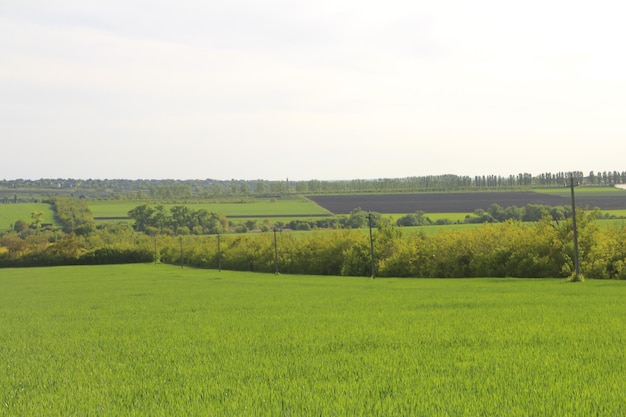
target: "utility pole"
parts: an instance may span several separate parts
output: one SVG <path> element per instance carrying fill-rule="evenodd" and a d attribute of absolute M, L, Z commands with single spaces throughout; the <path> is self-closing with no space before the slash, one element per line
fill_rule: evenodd
<path fill-rule="evenodd" d="M 371 268 L 371 278 L 375 280 L 375 270 L 374 249 L 373 243 L 372 224 L 372 216 L 371 212 L 368 212 L 369 233 L 370 239 L 370 246 Z"/>
<path fill-rule="evenodd" d="M 575 274 L 572 281 L 581 281 L 580 272 L 579 256 L 578 245 L 578 238 L 576 218 L 576 213 L 575 196 L 574 189 L 575 185 L 574 180 L 573 173 L 570 173 L 570 181 L 571 195 L 572 211 L 573 233 L 574 252 Z"/>

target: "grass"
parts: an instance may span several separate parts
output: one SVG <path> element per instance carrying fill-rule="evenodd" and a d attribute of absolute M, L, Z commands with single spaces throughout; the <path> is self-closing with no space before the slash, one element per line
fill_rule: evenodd
<path fill-rule="evenodd" d="M 455 221 L 463 222 L 467 215 L 470 215 L 474 213 L 464 213 L 458 212 L 460 213 L 427 213 L 426 216 L 428 217 L 434 222 L 441 219 L 447 219 L 451 221 L 452 222 L 457 222 Z"/>
<path fill-rule="evenodd" d="M 298 215 L 331 214 L 316 204 L 309 200 L 302 198 L 300 199 L 257 199 L 239 203 L 231 202 L 226 203 L 220 202 L 187 203 L 175 204 L 163 204 L 166 208 L 170 208 L 176 205 L 184 205 L 195 210 L 203 209 L 214 212 L 220 213 L 226 216 L 250 216 L 252 219 L 255 216 L 274 216 L 278 217 L 288 215 Z M 127 216 L 128 211 L 142 204 L 150 204 L 153 208 L 160 203 L 154 203 L 138 200 L 94 200 L 88 202 L 94 217 L 122 217 Z"/>
<path fill-rule="evenodd" d="M 41 203 L 20 203 L 16 204 L 0 204 L 0 231 L 10 229 L 17 220 L 23 220 L 30 224 L 32 222 L 31 213 L 36 211 L 40 211 L 44 213 L 43 218 L 42 217 L 43 223 L 54 223 L 53 212 L 49 204 Z"/>
<path fill-rule="evenodd" d="M 598 224 L 599 224 L 601 228 L 618 228 L 625 227 L 626 225 L 626 219 L 607 219 L 605 220 L 598 220 Z"/>
<path fill-rule="evenodd" d="M 465 224 L 436 225 L 421 226 L 401 227 L 400 229 L 404 234 L 419 233 L 429 234 L 448 231 L 459 230 L 466 230 L 483 226 L 482 224 L 478 223 L 469 223 Z"/>
<path fill-rule="evenodd" d="M 601 210 L 601 213 L 603 213 L 616 216 L 617 217 L 621 217 L 626 218 L 626 210 Z"/>
<path fill-rule="evenodd" d="M 453 223 L 458 222 L 462 223 L 465 219 L 467 215 L 471 215 L 473 213 L 464 213 L 459 212 L 455 213 L 425 213 L 424 216 L 430 218 L 431 221 L 435 222 L 438 220 L 446 219 Z M 398 213 L 396 214 L 382 214 L 382 217 L 391 219 L 394 225 L 398 219 L 405 216 L 410 213 Z"/>
<path fill-rule="evenodd" d="M 235 415 L 239 416 L 280 415 L 446 415 L 465 416 L 488 415 L 624 415 L 626 411 L 626 356 L 625 345 L 626 282 L 602 281 L 568 284 L 561 280 L 496 279 L 438 280 L 377 279 L 272 275 L 185 269 L 162 265 L 71 267 L 3 270 L 0 279 L 0 415 L 14 416 L 119 415 Z"/>

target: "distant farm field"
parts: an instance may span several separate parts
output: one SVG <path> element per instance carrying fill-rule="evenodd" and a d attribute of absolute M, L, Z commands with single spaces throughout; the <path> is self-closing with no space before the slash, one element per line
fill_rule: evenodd
<path fill-rule="evenodd" d="M 626 217 L 626 210 L 602 210 L 602 212 L 607 214 L 610 215 L 618 217 Z"/>
<path fill-rule="evenodd" d="M 382 213 L 410 213 L 420 210 L 426 213 L 471 213 L 478 209 L 487 209 L 493 204 L 497 204 L 503 207 L 516 206 L 521 207 L 530 204 L 538 204 L 554 206 L 571 205 L 570 194 L 558 195 L 528 191 L 529 192 L 470 192 L 448 193 L 394 194 L 342 195 L 309 196 L 310 199 L 331 212 L 338 214 L 348 214 L 355 208 Z M 626 191 L 618 191 L 614 193 L 601 194 L 583 193 L 576 198 L 577 206 L 583 208 L 593 208 L 597 207 L 607 210 L 626 209 Z"/>
<path fill-rule="evenodd" d="M 221 213 L 228 217 L 255 216 L 293 216 L 330 215 L 328 211 L 309 200 L 301 198 L 299 199 L 253 199 L 248 201 L 223 203 L 217 202 L 186 203 L 176 204 L 162 204 L 168 209 L 177 205 L 184 205 L 195 210 L 204 209 L 211 212 Z M 153 207 L 162 203 L 156 202 L 117 200 L 90 200 L 88 204 L 95 218 L 126 217 L 130 210 L 140 205 L 148 204 Z"/>
<path fill-rule="evenodd" d="M 0 231 L 8 229 L 18 220 L 23 220 L 30 224 L 32 220 L 31 213 L 38 211 L 43 212 L 43 218 L 42 216 L 43 223 L 53 223 L 54 221 L 53 212 L 49 204 L 41 203 L 18 203 L 16 204 L 0 204 Z"/>
<path fill-rule="evenodd" d="M 472 214 L 469 212 L 467 213 L 425 213 L 425 217 L 431 220 L 433 223 L 439 220 L 447 220 L 452 223 L 462 223 L 469 214 Z M 384 217 L 391 219 L 394 224 L 398 219 L 399 219 L 409 213 L 396 213 L 394 214 L 385 214 Z"/>
<path fill-rule="evenodd" d="M 226 415 L 249 416 L 269 415 L 378 416 L 398 415 L 511 416 L 542 415 L 624 415 L 626 411 L 626 333 L 626 281 L 595 281 L 572 285 L 556 279 L 376 279 L 252 274 L 148 265 L 6 269 L 0 276 L 0 415 L 14 416 L 69 415 Z"/>

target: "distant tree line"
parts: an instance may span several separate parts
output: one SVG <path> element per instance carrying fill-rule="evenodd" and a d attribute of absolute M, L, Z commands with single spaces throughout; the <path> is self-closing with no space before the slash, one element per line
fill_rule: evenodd
<path fill-rule="evenodd" d="M 74 233 L 78 235 L 87 235 L 95 230 L 95 222 L 92 213 L 85 200 L 59 197 L 50 201 L 56 219 L 62 227 L 62 230 L 66 233 Z"/>
<path fill-rule="evenodd" d="M 536 204 L 529 204 L 523 207 L 511 206 L 504 208 L 497 204 L 493 204 L 486 210 L 478 209 L 471 215 L 466 216 L 464 223 L 484 223 L 503 222 L 508 220 L 523 221 L 527 221 L 531 222 L 540 220 L 547 215 L 554 220 L 563 220 L 571 216 L 572 211 L 571 206 L 551 206 Z"/>
<path fill-rule="evenodd" d="M 457 191 L 480 190 L 525 189 L 536 187 L 561 187 L 569 181 L 570 173 L 566 172 L 536 174 L 522 173 L 506 176 L 493 175 L 471 176 L 447 175 L 432 175 L 401 178 L 360 179 L 333 181 L 309 180 L 303 181 L 233 180 L 152 180 L 96 179 L 78 180 L 74 179 L 0 180 L 0 197 L 4 203 L 31 200 L 37 196 L 65 196 L 97 198 L 144 199 L 176 201 L 194 199 L 244 197 L 248 196 L 263 197 L 286 196 L 290 194 L 392 193 L 403 193 L 433 191 Z M 626 171 L 592 171 L 586 174 L 580 171 L 571 173 L 579 184 L 594 186 L 609 186 L 626 183 Z"/>
<path fill-rule="evenodd" d="M 229 226 L 229 220 L 223 215 L 218 213 L 210 212 L 204 209 L 195 210 L 183 205 L 178 205 L 168 209 L 162 205 L 158 205 L 153 208 L 148 204 L 144 204 L 134 208 L 128 212 L 129 217 L 134 220 L 134 228 L 136 231 L 143 232 L 153 235 L 158 233 L 163 234 L 176 234 L 181 235 L 192 234 L 213 234 L 222 233 L 228 230 Z"/>
<path fill-rule="evenodd" d="M 248 219 L 239 223 L 232 223 L 227 217 L 220 213 L 210 212 L 204 209 L 195 210 L 183 205 L 178 205 L 168 209 L 162 205 L 152 206 L 147 203 L 134 208 L 127 213 L 134 222 L 133 227 L 135 231 L 149 234 L 182 235 L 194 234 L 196 235 L 226 233 L 230 232 L 243 233 L 253 230 L 262 231 L 268 231 L 274 228 L 305 231 L 315 229 L 361 228 L 368 226 L 371 221 L 373 227 L 390 224 L 390 220 L 384 218 L 378 213 L 368 212 L 356 207 L 349 215 L 341 216 L 330 216 L 309 220 L 297 219 L 287 222 L 276 221 L 272 224 L 269 220 L 261 224 L 256 220 Z"/>

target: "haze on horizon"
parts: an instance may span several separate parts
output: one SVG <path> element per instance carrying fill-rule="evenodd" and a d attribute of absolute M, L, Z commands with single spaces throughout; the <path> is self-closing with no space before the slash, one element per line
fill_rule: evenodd
<path fill-rule="evenodd" d="M 491 0 L 391 1 L 227 1 L 184 0 L 174 3 L 145 1 L 6 0 L 0 3 L 0 134 L 2 149 L 0 179 L 76 178 L 277 179 L 307 180 L 402 177 L 447 174 L 469 175 L 530 173 L 626 169 L 623 159 L 626 148 L 626 56 L 623 52 L 625 4 L 618 1 L 532 1 L 515 3 Z"/>

